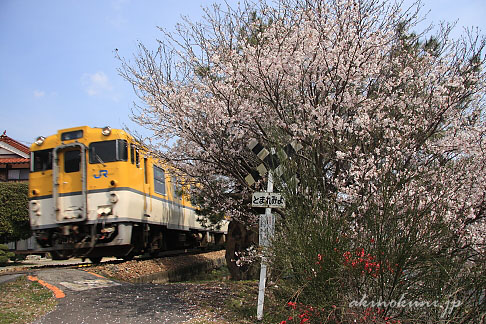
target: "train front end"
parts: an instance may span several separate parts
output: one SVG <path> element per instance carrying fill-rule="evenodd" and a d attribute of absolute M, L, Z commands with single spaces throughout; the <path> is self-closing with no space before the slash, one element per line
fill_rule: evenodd
<path fill-rule="evenodd" d="M 45 138 L 40 136 L 31 147 L 31 170 L 29 180 L 29 208 L 31 228 L 41 250 L 51 253 L 54 259 L 64 259 L 74 256 L 88 257 L 96 261 L 105 255 L 123 256 L 130 253 L 131 225 L 120 222 L 121 214 L 117 211 L 119 199 L 119 185 L 129 173 L 124 170 L 128 156 L 129 136 L 123 131 L 106 128 L 92 128 L 86 126 L 61 130 L 56 134 Z"/>

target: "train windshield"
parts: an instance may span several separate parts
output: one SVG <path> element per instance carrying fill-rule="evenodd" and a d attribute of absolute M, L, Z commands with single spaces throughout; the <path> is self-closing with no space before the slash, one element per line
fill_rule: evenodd
<path fill-rule="evenodd" d="M 109 141 L 104 141 L 91 143 L 89 147 L 89 160 L 91 164 L 112 162 L 119 161 L 127 161 L 128 157 L 128 148 L 126 140 L 113 140 Z"/>
<path fill-rule="evenodd" d="M 35 151 L 31 153 L 32 164 L 31 165 L 31 172 L 44 171 L 53 169 L 52 168 L 52 149 L 47 149 L 45 150 Z"/>

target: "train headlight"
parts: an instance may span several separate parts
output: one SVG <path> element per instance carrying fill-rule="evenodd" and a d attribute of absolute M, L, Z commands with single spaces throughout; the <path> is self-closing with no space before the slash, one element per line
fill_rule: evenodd
<path fill-rule="evenodd" d="M 34 200 L 30 202 L 30 206 L 31 210 L 35 213 L 35 215 L 39 216 L 41 215 L 40 210 L 40 202 L 35 200 Z"/>
<path fill-rule="evenodd" d="M 114 204 L 114 203 L 118 202 L 118 197 L 115 192 L 110 192 L 110 199 L 109 197 L 110 202 Z"/>
<path fill-rule="evenodd" d="M 45 140 L 45 137 L 44 136 L 40 136 L 36 138 L 35 144 L 37 144 L 38 146 L 42 145 Z"/>
<path fill-rule="evenodd" d="M 102 134 L 105 136 L 107 136 L 111 134 L 111 127 L 107 126 L 102 129 Z"/>

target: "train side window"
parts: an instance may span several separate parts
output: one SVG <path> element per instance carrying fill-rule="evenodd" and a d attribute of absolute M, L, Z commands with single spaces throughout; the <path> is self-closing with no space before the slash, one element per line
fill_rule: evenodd
<path fill-rule="evenodd" d="M 43 150 L 31 152 L 31 172 L 44 171 L 53 169 L 52 168 L 52 149 L 46 149 L 48 150 Z"/>
<path fill-rule="evenodd" d="M 148 184 L 148 169 L 147 158 L 144 157 L 144 183 Z"/>
<path fill-rule="evenodd" d="M 172 176 L 171 181 L 173 185 L 173 187 L 174 197 L 180 199 L 182 198 L 182 184 L 180 180 L 174 176 Z"/>
<path fill-rule="evenodd" d="M 127 161 L 128 159 L 128 145 L 126 140 L 116 140 L 117 153 L 116 158 L 117 161 Z"/>
<path fill-rule="evenodd" d="M 130 147 L 130 159 L 132 164 L 135 164 L 135 148 L 133 144 L 131 144 Z"/>
<path fill-rule="evenodd" d="M 68 151 L 64 152 L 64 171 L 67 173 L 77 172 L 80 171 L 81 157 L 80 151 L 78 150 L 71 150 L 73 151 Z"/>
<path fill-rule="evenodd" d="M 165 171 L 162 169 L 154 165 L 153 167 L 154 177 L 154 191 L 162 195 L 166 195 L 165 178 Z"/>

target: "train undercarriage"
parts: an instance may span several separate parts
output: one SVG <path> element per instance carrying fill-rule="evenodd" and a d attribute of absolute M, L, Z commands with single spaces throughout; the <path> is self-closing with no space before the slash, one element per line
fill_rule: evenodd
<path fill-rule="evenodd" d="M 206 231 L 170 229 L 166 226 L 144 223 L 130 222 L 118 223 L 108 223 L 82 224 L 76 223 L 34 231 L 35 238 L 42 251 L 50 253 L 53 259 L 60 260 L 74 257 L 89 258 L 92 262 L 97 263 L 101 261 L 102 257 L 112 256 L 128 260 L 138 255 L 148 254 L 154 257 L 163 251 L 198 248 L 206 248 L 212 246 L 224 246 L 226 237 L 224 233 L 219 233 Z"/>

